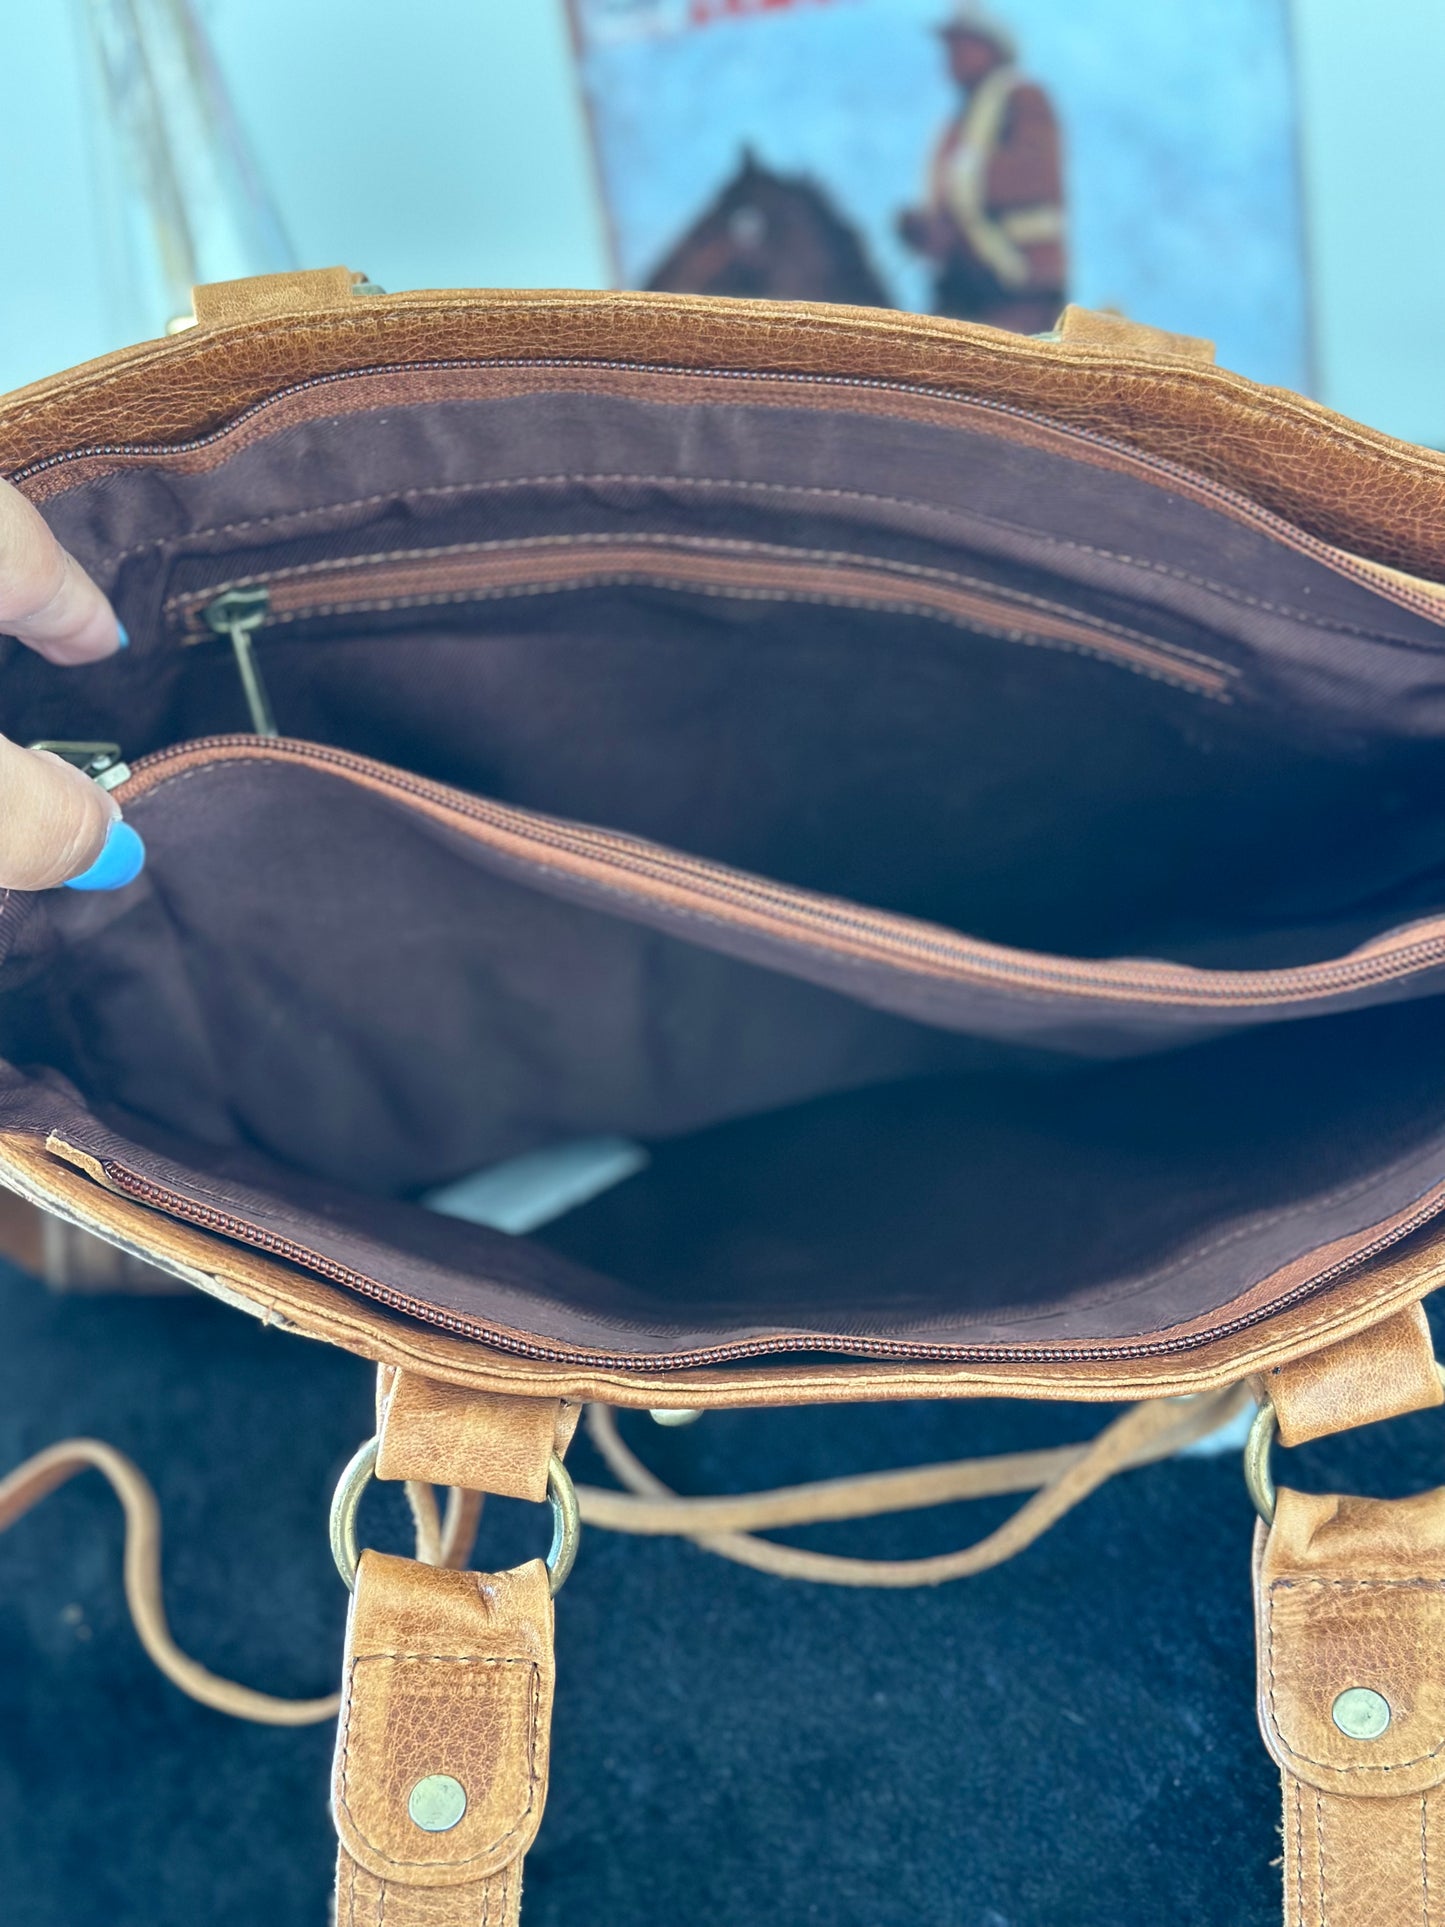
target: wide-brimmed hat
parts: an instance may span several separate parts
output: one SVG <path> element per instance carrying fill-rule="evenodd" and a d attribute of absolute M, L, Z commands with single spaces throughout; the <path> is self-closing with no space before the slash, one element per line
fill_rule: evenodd
<path fill-rule="evenodd" d="M 996 46 L 1004 57 L 1011 59 L 1017 55 L 1017 43 L 1011 29 L 974 0 L 959 0 L 950 17 L 938 23 L 935 30 L 945 38 L 967 35 L 983 39 Z"/>

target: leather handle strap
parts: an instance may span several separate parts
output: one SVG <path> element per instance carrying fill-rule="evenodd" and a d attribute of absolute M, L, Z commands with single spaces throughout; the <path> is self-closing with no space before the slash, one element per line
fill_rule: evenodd
<path fill-rule="evenodd" d="M 1349 1337 L 1297 1357 L 1255 1377 L 1252 1386 L 1257 1399 L 1267 1398 L 1274 1407 L 1280 1442 L 1287 1447 L 1445 1403 L 1445 1391 L 1435 1359 L 1433 1342 L 1423 1303 L 1417 1300 Z"/>
<path fill-rule="evenodd" d="M 411 1370 L 382 1366 L 378 1375 L 378 1478 L 416 1481 L 539 1502 L 547 1497 L 549 1463 L 553 1454 L 565 1455 L 582 1411 L 577 1401 L 511 1395 L 446 1384 Z"/>
<path fill-rule="evenodd" d="M 552 1595 L 549 1571 L 541 1559 L 496 1575 L 453 1570 L 450 1562 L 475 1526 L 480 1492 L 541 1500 L 547 1493 L 549 1464 L 569 1443 L 580 1412 L 573 1402 L 482 1393 L 444 1384 L 411 1371 L 382 1367 L 378 1375 L 379 1475 L 406 1482 L 431 1564 L 366 1552 L 359 1558 L 348 1624 L 333 1785 L 333 1812 L 339 1839 L 336 1927 L 516 1927 L 524 1856 L 536 1834 L 546 1796 L 554 1677 Z M 452 1490 L 445 1527 L 437 1519 L 433 1483 Z"/>
<path fill-rule="evenodd" d="M 320 269 L 292 271 L 199 285 L 191 291 L 196 325 L 203 329 L 261 321 L 278 316 L 309 313 L 346 307 L 358 288 L 367 286 L 365 276 L 343 266 Z"/>
<path fill-rule="evenodd" d="M 1281 1488 L 1273 1524 L 1256 1532 L 1255 1571 L 1261 1730 L 1282 1776 L 1286 1927 L 1428 1927 L 1445 1916 L 1445 1489 L 1398 1501 L 1307 1495 Z"/>
<path fill-rule="evenodd" d="M 554 1677 L 552 1600 L 546 1570 L 540 1559 L 499 1575 L 456 1572 L 368 1551 L 361 1556 L 349 1620 L 333 1784 L 333 1811 L 339 1838 L 336 1927 L 516 1927 L 524 1856 L 536 1835 L 546 1797 Z"/>
<path fill-rule="evenodd" d="M 1057 338 L 1070 348 L 1097 349 L 1113 356 L 1127 355 L 1151 359 L 1181 359 L 1205 366 L 1215 362 L 1215 344 L 1208 339 L 1171 332 L 1105 310 L 1091 310 L 1071 303 L 1065 307 L 1056 328 Z"/>

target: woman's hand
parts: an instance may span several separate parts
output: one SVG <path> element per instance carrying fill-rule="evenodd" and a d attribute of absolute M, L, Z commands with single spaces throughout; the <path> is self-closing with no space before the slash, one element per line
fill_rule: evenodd
<path fill-rule="evenodd" d="M 132 880 L 144 862 L 144 847 L 133 829 L 121 822 L 118 806 L 102 787 L 54 755 L 29 751 L 0 735 L 0 887 L 31 891 L 69 882 L 80 888 L 112 889 Z M 128 640 L 105 596 L 56 540 L 35 508 L 14 488 L 0 480 L 0 633 L 11 634 L 53 663 L 76 667 L 112 656 Z"/>

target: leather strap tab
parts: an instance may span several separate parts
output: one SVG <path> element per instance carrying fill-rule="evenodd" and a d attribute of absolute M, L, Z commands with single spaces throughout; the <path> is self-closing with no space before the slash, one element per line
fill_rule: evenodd
<path fill-rule="evenodd" d="M 1416 1927 L 1429 1920 L 1432 1883 L 1437 1912 L 1445 1909 L 1445 1649 L 1445 1490 L 1397 1502 L 1305 1494 L 1280 1489 L 1274 1525 L 1256 1533 L 1255 1570 L 1261 1730 L 1283 1780 L 1286 1921 L 1295 1927 Z"/>
<path fill-rule="evenodd" d="M 335 308 L 349 304 L 355 287 L 365 278 L 344 266 L 324 269 L 295 271 L 199 285 L 191 291 L 197 328 L 205 329 L 288 314 L 299 314 Z"/>
<path fill-rule="evenodd" d="M 1423 1304 L 1415 1302 L 1350 1338 L 1279 1366 L 1258 1381 L 1258 1387 L 1275 1405 L 1280 1443 L 1289 1446 L 1417 1410 L 1439 1407 L 1445 1400 Z"/>
<path fill-rule="evenodd" d="M 349 1623 L 333 1785 L 333 1810 L 341 1847 L 338 1865 L 337 1927 L 387 1922 L 389 1927 L 503 1927 L 517 1918 L 523 1857 L 535 1837 L 545 1803 L 554 1676 L 552 1599 L 541 1560 L 495 1575 L 453 1572 L 367 1551 L 360 1561 Z M 430 1810 L 416 1790 L 434 1795 Z"/>
<path fill-rule="evenodd" d="M 389 1480 L 413 1480 L 540 1502 L 546 1498 L 548 1466 L 552 1453 L 565 1454 L 577 1425 L 581 1405 L 574 1401 L 489 1393 L 432 1380 L 413 1371 L 383 1368 L 379 1389 L 381 1404 L 377 1477 Z"/>
<path fill-rule="evenodd" d="M 1122 315 L 1092 310 L 1070 304 L 1064 310 L 1057 327 L 1058 337 L 1070 347 L 1097 348 L 1115 355 L 1123 354 L 1157 358 L 1185 359 L 1196 363 L 1211 364 L 1215 361 L 1215 344 L 1209 339 L 1174 333 L 1131 320 Z"/>

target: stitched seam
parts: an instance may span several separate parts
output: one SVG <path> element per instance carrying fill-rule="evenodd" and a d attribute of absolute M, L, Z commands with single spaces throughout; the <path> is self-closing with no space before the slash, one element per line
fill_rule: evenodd
<path fill-rule="evenodd" d="M 1266 1603 L 1266 1667 L 1269 1683 L 1268 1697 L 1271 1729 L 1291 1758 L 1322 1771 L 1343 1776 L 1386 1775 L 1416 1766 L 1437 1758 L 1445 1749 L 1445 1736 L 1430 1750 L 1407 1759 L 1380 1763 L 1336 1764 L 1318 1759 L 1294 1747 L 1285 1737 L 1279 1723 L 1276 1704 L 1276 1676 L 1274 1662 L 1273 1598 L 1275 1593 L 1309 1587 L 1320 1591 L 1359 1592 L 1398 1590 L 1445 1592 L 1445 1580 L 1398 1579 L 1392 1580 L 1330 1580 L 1303 1576 L 1298 1578 L 1274 1580 L 1270 1583 Z"/>
<path fill-rule="evenodd" d="M 1316 1788 L 1315 1792 L 1316 1832 L 1318 1859 L 1318 1915 L 1320 1927 L 1325 1927 L 1326 1920 L 1325 1897 L 1324 1807 L 1321 1793 Z"/>
<path fill-rule="evenodd" d="M 1427 1795 L 1422 1793 L 1420 1803 L 1420 1849 L 1423 1927 L 1429 1927 L 1430 1910 L 1427 1825 Z"/>
<path fill-rule="evenodd" d="M 626 531 L 601 531 L 578 535 L 512 538 L 444 545 L 434 548 L 391 549 L 342 558 L 328 565 L 297 564 L 235 578 L 203 590 L 176 592 L 162 605 L 165 614 L 188 613 L 224 590 L 296 578 L 313 578 L 320 582 L 350 570 L 390 562 L 429 562 L 453 556 L 524 552 L 564 553 L 575 547 L 634 547 L 649 540 L 657 549 L 692 555 L 720 555 L 828 565 L 853 565 L 992 595 L 1021 611 L 1032 608 L 1227 674 L 1238 675 L 1238 670 L 1211 657 L 1093 614 L 1081 615 L 1066 604 L 954 570 L 879 558 L 860 550 L 801 547 L 736 538 L 674 536 L 643 538 Z M 342 609 L 404 607 L 429 598 L 403 597 L 360 604 L 347 602 Z M 301 612 L 269 615 L 268 625 L 301 619 Z M 441 601 L 465 600 L 472 592 L 463 590 L 434 599 Z M 332 613 L 324 605 L 308 613 Z"/>
<path fill-rule="evenodd" d="M 947 515 L 957 512 L 945 504 L 866 490 L 729 478 L 618 472 L 563 472 L 483 479 L 378 493 L 311 508 L 198 528 L 145 541 L 110 555 L 97 556 L 94 567 L 117 567 L 139 555 L 219 535 L 243 534 L 283 523 L 300 528 L 318 518 L 393 502 L 414 502 L 466 494 L 492 493 L 537 486 L 608 485 L 663 486 L 686 490 L 715 489 L 877 505 Z M 1044 536 L 1015 522 L 974 512 L 974 519 L 984 526 L 1023 533 L 1052 547 L 1120 562 L 1148 573 L 1201 588 L 1230 602 L 1280 616 L 1305 627 L 1438 654 L 1442 646 L 1325 618 L 1248 593 L 1186 570 L 1066 538 Z"/>
<path fill-rule="evenodd" d="M 1028 646 L 1084 656 L 1207 699 L 1228 703 L 1231 699 L 1226 691 L 1206 689 L 1161 665 L 1155 668 L 1122 659 L 1102 646 L 1027 633 L 983 620 L 972 620 L 882 593 L 874 597 L 834 595 L 781 588 L 773 590 L 700 584 L 651 572 L 579 576 L 567 582 L 374 600 L 319 607 L 271 618 L 268 627 L 340 613 L 354 614 L 556 595 L 598 587 L 641 585 L 718 600 L 769 602 L 887 612 L 935 620 L 944 625 Z M 1171 645 L 1150 641 L 1148 646 L 1167 652 Z M 1227 676 L 1239 673 L 1216 664 Z"/>
<path fill-rule="evenodd" d="M 541 1697 L 540 1669 L 536 1661 L 522 1656 L 441 1655 L 385 1650 L 352 1658 L 346 1686 L 347 1723 L 337 1803 L 358 1836 L 376 1856 L 390 1866 L 403 1869 L 444 1865 L 461 1867 L 492 1856 L 521 1830 L 535 1808 L 540 1777 L 536 1757 L 536 1739 Z M 348 1798 L 356 1674 L 361 1666 L 375 1660 L 398 1664 L 527 1667 L 531 1670 L 530 1705 L 528 1711 L 528 1793 L 526 1805 L 514 1823 L 493 1842 L 471 1854 L 443 1862 L 399 1860 L 374 1843 L 353 1812 Z"/>
<path fill-rule="evenodd" d="M 1291 1776 L 1290 1781 L 1294 1797 L 1296 1848 L 1296 1869 L 1295 1892 L 1298 1915 L 1298 1927 L 1306 1927 L 1304 1911 L 1303 1834 L 1303 1783 Z"/>
<path fill-rule="evenodd" d="M 1445 1590 L 1445 1578 L 1429 1578 L 1421 1576 L 1396 1579 L 1354 1579 L 1313 1577 L 1308 1574 L 1292 1577 L 1282 1577 L 1271 1582 L 1272 1590 L 1289 1590 L 1306 1586 L 1339 1591 L 1359 1591 L 1401 1589 L 1417 1592 Z"/>
<path fill-rule="evenodd" d="M 1195 986 L 1192 996 L 1166 995 L 1155 1007 L 1171 1014 L 1184 1012 L 1201 1017 L 1219 1012 L 1284 1009 L 1344 999 L 1375 987 L 1373 955 L 1353 964 L 1339 959 L 1328 985 L 1293 983 L 1275 992 L 1231 982 L 1207 996 L 1207 985 Z M 1046 955 L 1037 967 L 1017 959 L 1042 953 L 1009 952 L 1008 979 L 991 973 L 986 988 L 1015 997 L 1037 996 L 1056 1004 L 1060 997 L 1106 1009 L 1131 997 L 1131 989 L 1111 984 L 1096 993 L 1073 982 L 1060 987 L 1056 980 L 1057 960 Z M 760 913 L 786 925 L 784 933 L 760 933 L 837 968 L 857 973 L 871 971 L 879 961 L 876 951 L 861 957 L 797 930 L 788 906 L 764 897 Z M 1441 966 L 1439 936 L 1428 936 L 1393 950 L 1394 981 Z M 956 957 L 909 952 L 900 974 L 932 984 L 942 979 L 946 988 Z M 665 907 L 667 919 L 731 933 L 739 929 L 737 921 L 719 913 L 683 907 L 669 900 Z M 224 756 L 161 778 L 148 789 L 147 796 L 210 774 L 230 759 Z M 608 882 L 589 874 L 582 881 L 587 891 L 635 907 L 637 888 Z M 507 850 L 503 859 L 511 868 L 552 878 L 556 865 Z M 582 857 L 597 861 L 611 860 L 616 839 L 590 845 L 583 838 Z M 696 859 L 681 859 L 685 885 L 696 891 L 713 881 L 695 876 Z M 322 759 L 305 765 L 338 781 L 355 781 L 345 770 L 335 770 Z M 398 791 L 397 806 L 415 813 L 420 805 L 411 792 Z M 517 837 L 535 834 L 525 822 L 508 826 Z M 897 965 L 896 945 L 884 944 L 886 962 Z M 1228 972 L 1230 979 L 1250 978 L 1262 973 Z M 564 847 L 563 854 L 576 857 L 575 839 Z M 668 872 L 664 881 L 677 885 L 676 873 Z M 936 947 L 947 949 L 947 932 Z M 1299 972 L 1320 967 L 1304 965 Z"/>
<path fill-rule="evenodd" d="M 1272 408 L 1262 408 L 1257 401 L 1234 393 L 1219 377 L 1226 371 L 1194 369 L 1185 374 L 1157 361 L 1121 356 L 1111 357 L 1111 365 L 1141 376 L 1151 385 L 1181 390 L 1195 396 L 1203 386 L 1234 416 L 1253 421 L 1275 422 L 1283 418 L 1369 464 L 1378 472 L 1389 472 L 1385 458 L 1358 434 L 1350 434 L 1299 406 L 1281 404 L 1276 390 Z M 379 336 L 388 325 L 413 319 L 413 310 L 388 308 L 384 304 L 366 315 L 325 314 L 321 324 L 328 333 L 366 331 Z M 303 312 L 272 323 L 243 321 L 214 332 L 224 335 L 233 327 L 243 330 L 248 345 L 287 337 L 317 321 Z M 873 346 L 868 333 L 812 317 L 789 315 L 786 324 L 790 335 L 818 335 L 835 340 L 852 341 L 861 348 Z M 77 385 L 70 391 L 90 395 L 136 378 L 148 364 L 133 364 Z M 897 347 L 949 346 L 946 335 L 924 327 L 895 329 L 892 336 Z M 11 424 L 55 411 L 65 398 L 51 394 L 9 414 Z M 421 315 L 423 325 L 433 317 L 466 314 L 479 306 L 475 300 L 437 301 Z M 492 299 L 486 304 L 494 313 L 529 316 L 539 307 L 544 312 L 558 305 Z M 1426 479 L 1434 479 L 1437 471 L 1414 450 L 1402 450 L 1411 468 Z M 892 385 L 898 377 L 815 376 L 806 379 L 850 381 L 870 386 L 880 382 Z M 1006 359 L 1056 372 L 1031 355 L 1013 350 Z M 696 319 L 692 310 L 677 305 L 665 311 L 686 325 Z M 1070 372 L 1094 366 L 1089 360 L 1061 359 L 1056 366 Z M 642 306 L 622 303 L 633 316 L 649 313 Z M 939 387 L 937 393 L 947 400 L 953 391 Z M 149 360 L 157 363 L 165 349 L 158 349 Z M 599 361 L 596 366 L 617 367 L 617 362 Z M 687 372 L 728 372 L 683 370 Z"/>
<path fill-rule="evenodd" d="M 478 1327 L 477 1321 L 441 1311 L 438 1307 L 341 1266 L 272 1233 L 258 1229 L 244 1242 L 251 1248 L 279 1255 L 326 1279 L 364 1293 L 368 1298 L 439 1328 L 492 1344 L 506 1344 L 497 1332 Z M 893 1362 L 950 1363 L 957 1352 L 968 1363 L 1010 1362 L 1010 1354 L 1004 1346 L 978 1348 L 949 1342 L 949 1356 L 940 1360 L 935 1342 L 892 1338 L 879 1341 L 795 1333 L 773 1339 L 729 1343 L 723 1348 L 731 1362 L 801 1349 L 840 1352 Z M 1068 1363 L 1153 1356 L 1190 1347 L 1145 1343 L 1123 1352 L 1109 1345 L 1078 1349 L 1031 1346 L 1033 1361 Z M 1401 1231 L 1390 1233 L 1342 1259 L 1285 1299 L 1286 1307 L 1317 1296 L 1331 1281 L 1406 1235 Z M 1393 1280 L 1353 1304 L 1352 1315 L 1367 1324 L 1369 1311 L 1380 1304 L 1419 1299 L 1422 1291 Z M 1273 1303 L 1261 1306 L 1198 1340 L 1203 1345 L 1269 1321 L 1282 1306 Z M 557 1362 L 602 1370 L 625 1369 L 629 1355 L 612 1352 L 569 1352 Z M 1256 1349 L 1241 1352 L 1233 1364 L 1237 1375 L 1246 1373 L 1254 1359 L 1276 1355 L 1278 1344 L 1267 1337 Z M 166 1215 L 210 1231 L 204 1220 L 168 1205 Z M 1329 1321 L 1305 1324 L 1299 1340 L 1330 1328 Z M 114 1160 L 106 1160 L 106 1170 L 114 1182 L 126 1169 Z M 181 1197 L 193 1214 L 211 1209 Z M 150 1255 L 137 1244 L 125 1246 L 141 1259 Z M 649 1369 L 669 1369 L 650 1356 Z"/>
<path fill-rule="evenodd" d="M 1090 1304 L 1113 1305 L 1141 1296 L 1207 1258 L 1296 1217 L 1302 1207 L 1297 1204 L 1254 1215 L 1214 1239 L 1189 1247 L 1168 1264 L 1133 1279 L 1103 1297 L 1089 1300 Z M 1310 1196 L 1309 1207 L 1330 1207 L 1351 1201 L 1410 1168 L 1416 1156 L 1409 1152 L 1403 1157 L 1325 1193 Z M 670 915 L 708 927 L 730 930 L 734 927 L 721 917 L 668 906 Z M 1055 1314 L 1057 1301 L 1033 1307 L 1008 1323 L 1019 1326 L 1034 1324 Z M 798 948 L 834 962 L 836 953 L 808 943 L 806 939 L 790 939 Z M 156 792 L 207 773 L 202 768 L 184 772 L 156 786 Z M 635 900 L 625 887 L 596 883 L 597 890 L 631 903 Z M 310 1249 L 305 1221 L 282 1211 L 281 1221 L 290 1223 Z M 839 954 L 835 960 L 859 971 L 868 967 L 868 960 Z M 549 873 L 545 864 L 520 858 L 508 858 L 519 867 Z M 210 1192 L 221 1206 L 227 1203 L 222 1193 Z M 1427 1185 L 1420 1198 L 1428 1196 L 1435 1186 Z"/>

